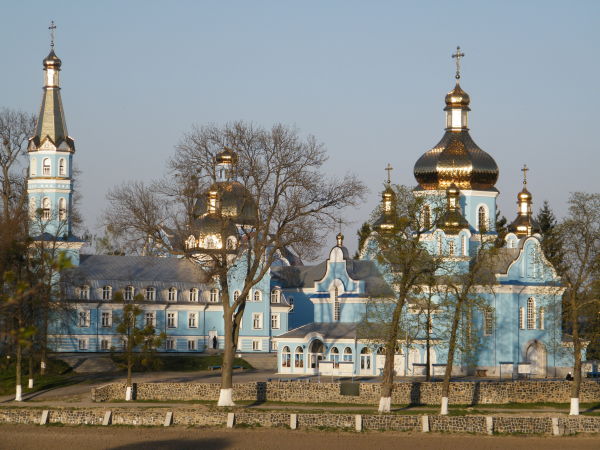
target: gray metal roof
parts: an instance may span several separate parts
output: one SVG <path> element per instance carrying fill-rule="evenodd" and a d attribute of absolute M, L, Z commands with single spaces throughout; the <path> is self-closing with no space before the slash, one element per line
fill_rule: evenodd
<path fill-rule="evenodd" d="M 85 255 L 81 255 L 79 266 L 68 271 L 68 276 L 79 279 L 94 280 L 146 281 L 192 283 L 205 283 L 210 280 L 205 271 L 198 265 L 186 259 L 165 257 L 145 256 Z"/>
<path fill-rule="evenodd" d="M 276 267 L 272 269 L 272 273 L 274 281 L 280 284 L 282 288 L 298 288 L 313 287 L 315 282 L 320 280 L 325 276 L 327 268 L 327 261 L 314 266 L 290 266 Z M 346 260 L 346 267 L 348 274 L 352 279 L 365 282 L 365 294 L 369 296 L 374 296 L 385 297 L 394 295 L 393 291 L 385 281 L 373 261 L 355 260 Z"/>
<path fill-rule="evenodd" d="M 355 339 L 357 335 L 356 332 L 358 323 L 334 322 L 315 322 L 299 327 L 276 337 L 281 338 L 302 338 L 309 334 L 314 332 L 322 334 L 325 339 Z"/>

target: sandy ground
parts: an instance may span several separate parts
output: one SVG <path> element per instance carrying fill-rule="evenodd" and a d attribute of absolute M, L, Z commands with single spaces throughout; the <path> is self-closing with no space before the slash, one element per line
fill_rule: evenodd
<path fill-rule="evenodd" d="M 239 429 L 235 430 L 188 428 L 141 428 L 119 427 L 104 428 L 96 427 L 43 427 L 32 425 L 0 425 L 0 449 L 30 449 L 59 450 L 80 449 L 90 450 L 101 449 L 144 450 L 165 449 L 305 449 L 370 449 L 405 448 L 424 450 L 463 449 L 524 449 L 533 450 L 539 448 L 546 450 L 571 449 L 600 449 L 600 437 L 581 436 L 571 437 L 528 437 L 401 433 L 394 432 L 378 433 L 360 433 L 314 432 L 265 429 Z"/>

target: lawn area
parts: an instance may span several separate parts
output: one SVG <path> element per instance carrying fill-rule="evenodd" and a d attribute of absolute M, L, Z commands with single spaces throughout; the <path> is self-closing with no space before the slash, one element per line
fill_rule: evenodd
<path fill-rule="evenodd" d="M 46 374 L 41 377 L 38 372 L 34 373 L 34 389 L 27 389 L 28 384 L 27 361 L 23 361 L 22 366 L 22 386 L 24 394 L 38 391 L 54 387 L 63 386 L 76 382 L 73 378 L 74 374 L 69 365 L 61 360 L 49 359 Z M 7 395 L 15 393 L 15 365 L 12 365 L 7 368 L 3 368 L 0 372 L 0 395 Z M 39 368 L 39 362 L 36 362 L 36 368 Z"/>
<path fill-rule="evenodd" d="M 217 366 L 222 366 L 222 355 L 199 356 L 184 356 L 155 356 L 151 364 L 144 364 L 140 359 L 136 359 L 134 366 L 134 372 L 161 371 L 195 371 L 208 370 L 212 367 Z M 126 357 L 122 354 L 112 354 L 110 358 L 121 368 L 126 368 Z M 234 358 L 234 367 L 239 366 L 245 369 L 253 369 L 252 365 L 241 358 Z"/>

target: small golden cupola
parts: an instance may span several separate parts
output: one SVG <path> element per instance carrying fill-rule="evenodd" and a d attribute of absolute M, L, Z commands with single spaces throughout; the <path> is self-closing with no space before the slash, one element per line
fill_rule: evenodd
<path fill-rule="evenodd" d="M 529 169 L 525 164 L 521 170 L 523 173 L 523 187 L 517 196 L 518 214 L 516 219 L 509 225 L 508 230 L 514 233 L 519 237 L 526 237 L 541 231 L 539 224 L 533 219 L 532 210 L 532 195 L 527 189 L 527 173 Z"/>
<path fill-rule="evenodd" d="M 395 213 L 396 195 L 391 185 L 390 173 L 393 169 L 389 163 L 385 169 L 387 172 L 387 178 L 384 191 L 382 192 L 381 201 L 381 213 L 378 219 L 374 222 L 373 227 L 374 229 L 382 231 L 389 231 L 393 229 L 395 225 Z"/>
<path fill-rule="evenodd" d="M 493 190 L 499 175 L 498 166 L 492 157 L 476 145 L 469 133 L 468 124 L 468 113 L 470 109 L 470 96 L 460 87 L 460 60 L 464 55 L 457 46 L 457 52 L 451 56 L 456 59 L 456 86 L 445 96 L 446 126 L 445 133 L 438 144 L 419 158 L 414 167 L 414 175 L 421 189 L 430 190 L 446 190 L 453 184 L 461 190 Z"/>
<path fill-rule="evenodd" d="M 460 198 L 460 191 L 456 185 L 450 185 L 446 191 L 447 201 L 447 209 L 441 220 L 440 227 L 448 234 L 457 234 L 461 230 L 469 227 L 467 220 L 462 216 L 459 202 Z"/>

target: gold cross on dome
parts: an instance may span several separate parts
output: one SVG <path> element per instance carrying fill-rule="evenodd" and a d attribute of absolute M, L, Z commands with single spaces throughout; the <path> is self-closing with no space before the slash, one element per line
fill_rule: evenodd
<path fill-rule="evenodd" d="M 387 184 L 390 184 L 391 180 L 391 172 L 393 169 L 393 168 L 389 162 L 387 166 L 384 170 L 388 171 L 387 172 Z"/>
<path fill-rule="evenodd" d="M 55 48 L 54 47 L 55 33 L 55 29 L 57 28 L 54 22 L 55 21 L 51 21 L 51 25 L 47 28 L 50 30 L 51 44 L 51 49 Z"/>
<path fill-rule="evenodd" d="M 452 54 L 452 58 L 456 58 L 456 73 L 455 77 L 458 81 L 460 78 L 460 59 L 466 55 L 464 53 L 460 51 L 460 46 L 457 46 L 456 53 Z"/>
<path fill-rule="evenodd" d="M 527 171 L 531 170 L 524 164 L 523 168 L 521 170 L 523 173 L 523 185 L 526 186 L 527 182 Z"/>

